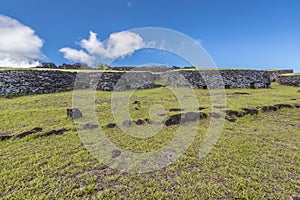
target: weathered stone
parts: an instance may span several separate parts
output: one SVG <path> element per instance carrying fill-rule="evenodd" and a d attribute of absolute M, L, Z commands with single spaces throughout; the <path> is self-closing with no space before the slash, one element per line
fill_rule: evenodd
<path fill-rule="evenodd" d="M 73 119 L 77 119 L 82 117 L 82 115 L 81 111 L 77 108 L 70 108 L 72 109 L 67 109 L 67 116 Z"/>
<path fill-rule="evenodd" d="M 0 137 L 1 142 L 2 140 L 11 139 L 9 138 L 13 137 L 13 135 L 8 133 L 4 133 L 6 134 L 1 134 Z"/>
<path fill-rule="evenodd" d="M 115 158 L 121 155 L 121 151 L 119 150 L 113 150 L 112 152 L 112 156 L 110 157 Z"/>
<path fill-rule="evenodd" d="M 116 123 L 110 123 L 106 125 L 106 128 L 112 128 L 116 127 Z"/>
<path fill-rule="evenodd" d="M 202 110 L 207 109 L 207 107 L 198 107 L 198 110 Z"/>
<path fill-rule="evenodd" d="M 177 115 L 173 115 L 168 118 L 164 123 L 167 127 L 168 126 L 180 124 L 182 116 L 181 114 L 175 114 Z"/>
<path fill-rule="evenodd" d="M 225 119 L 230 122 L 235 122 L 236 120 L 237 119 L 233 118 L 226 116 Z"/>
<path fill-rule="evenodd" d="M 170 107 L 169 112 L 179 112 L 184 110 L 185 109 L 177 108 L 171 108 Z"/>
<path fill-rule="evenodd" d="M 139 118 L 136 122 L 135 120 L 136 125 L 143 125 L 144 123 L 144 121 L 140 119 Z"/>
<path fill-rule="evenodd" d="M 277 111 L 277 107 L 273 106 L 262 106 L 261 109 L 263 112 L 272 111 Z"/>
<path fill-rule="evenodd" d="M 232 110 L 226 110 L 226 115 L 231 117 L 234 116 L 238 117 L 242 117 L 244 114 L 240 112 Z"/>
<path fill-rule="evenodd" d="M 273 106 L 277 107 L 278 109 L 287 108 L 292 108 L 293 106 L 289 104 L 277 104 Z"/>
<path fill-rule="evenodd" d="M 300 74 L 286 74 L 278 76 L 278 80 L 279 84 L 283 85 L 294 86 L 298 86 L 299 88 L 300 84 Z"/>
<path fill-rule="evenodd" d="M 234 94 L 241 95 L 250 95 L 250 93 L 246 92 L 234 92 Z"/>
<path fill-rule="evenodd" d="M 253 114 L 257 115 L 258 114 L 258 110 L 254 108 L 242 108 L 242 110 L 244 111 L 244 115 L 245 114 L 248 115 L 246 114 L 255 115 Z"/>
<path fill-rule="evenodd" d="M 65 128 L 61 128 L 63 129 L 53 130 L 51 130 L 40 134 L 36 137 L 41 137 L 53 135 L 60 135 L 69 130 Z"/>
<path fill-rule="evenodd" d="M 87 123 L 83 125 L 83 128 L 84 130 L 89 129 L 94 129 L 99 127 L 99 125 L 97 124 L 93 124 Z"/>
<path fill-rule="evenodd" d="M 123 126 L 130 126 L 132 123 L 132 121 L 130 120 L 124 120 L 122 123 Z"/>
<path fill-rule="evenodd" d="M 29 131 L 26 131 L 22 133 L 16 135 L 17 138 L 22 138 L 29 135 L 35 133 L 43 131 L 42 130 L 42 128 L 38 127 L 35 128 Z"/>

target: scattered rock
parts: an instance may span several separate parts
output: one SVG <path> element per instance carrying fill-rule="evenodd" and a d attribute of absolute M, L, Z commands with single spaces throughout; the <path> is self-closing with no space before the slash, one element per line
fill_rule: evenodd
<path fill-rule="evenodd" d="M 132 121 L 130 120 L 124 120 L 122 123 L 123 126 L 130 126 L 132 123 Z"/>
<path fill-rule="evenodd" d="M 54 135 L 60 135 L 69 130 L 65 128 L 61 128 L 63 129 L 53 130 L 51 130 L 40 134 L 36 137 L 40 137 Z"/>
<path fill-rule="evenodd" d="M 185 109 L 177 108 L 170 108 L 169 111 L 172 112 L 179 112 L 184 110 Z"/>
<path fill-rule="evenodd" d="M 263 112 L 272 111 L 277 111 L 277 107 L 273 106 L 262 106 L 261 109 Z"/>
<path fill-rule="evenodd" d="M 218 113 L 212 112 L 211 115 L 212 118 L 218 118 L 216 119 L 221 118 L 221 115 Z"/>
<path fill-rule="evenodd" d="M 84 130 L 89 129 L 94 129 L 99 127 L 99 125 L 98 124 L 94 124 L 86 123 L 88 124 L 84 124 L 83 128 Z"/>
<path fill-rule="evenodd" d="M 168 114 L 164 113 L 159 113 L 156 115 L 161 116 L 166 116 Z"/>
<path fill-rule="evenodd" d="M 139 119 L 135 122 L 137 126 L 138 125 L 143 125 L 144 123 L 144 121 L 140 119 Z"/>
<path fill-rule="evenodd" d="M 227 106 L 213 106 L 214 108 L 221 109 L 227 108 Z"/>
<path fill-rule="evenodd" d="M 291 98 L 290 100 L 294 101 L 298 100 L 296 98 Z"/>
<path fill-rule="evenodd" d="M 300 93 L 300 90 L 296 91 Z"/>
<path fill-rule="evenodd" d="M 296 104 L 294 105 L 296 108 L 300 108 L 300 104 Z"/>
<path fill-rule="evenodd" d="M 9 95 L 6 95 L 5 98 L 7 99 L 11 99 L 13 98 Z"/>
<path fill-rule="evenodd" d="M 136 107 L 133 109 L 137 110 L 140 110 L 140 107 Z"/>
<path fill-rule="evenodd" d="M 13 135 L 8 133 L 4 133 L 6 134 L 1 134 L 0 137 L 1 142 L 2 140 L 11 139 L 9 138 L 13 137 Z"/>
<path fill-rule="evenodd" d="M 293 106 L 289 104 L 277 104 L 273 106 L 277 107 L 278 109 L 287 108 L 292 108 Z"/>
<path fill-rule="evenodd" d="M 42 130 L 42 128 L 38 127 L 35 128 L 29 131 L 26 131 L 22 133 L 16 135 L 17 138 L 22 138 L 26 136 L 34 133 L 41 132 Z"/>
<path fill-rule="evenodd" d="M 237 111 L 231 110 L 226 110 L 226 115 L 231 117 L 234 116 L 238 117 L 242 117 L 244 114 Z"/>
<path fill-rule="evenodd" d="M 236 120 L 237 119 L 233 118 L 226 116 L 225 119 L 230 122 L 235 122 Z"/>
<path fill-rule="evenodd" d="M 114 128 L 116 125 L 116 123 L 109 123 L 111 124 L 107 124 L 106 127 L 107 128 Z"/>
<path fill-rule="evenodd" d="M 119 150 L 113 150 L 112 152 L 112 156 L 110 157 L 115 158 L 121 155 L 121 151 Z"/>
<path fill-rule="evenodd" d="M 143 120 L 149 124 L 153 124 L 155 122 L 147 118 L 146 118 Z"/>
<path fill-rule="evenodd" d="M 180 124 L 182 115 L 180 114 L 175 114 L 177 115 L 173 115 L 168 118 L 164 123 L 167 127 L 168 126 Z"/>
<path fill-rule="evenodd" d="M 202 110 L 207 109 L 207 107 L 198 107 L 198 110 Z"/>
<path fill-rule="evenodd" d="M 140 101 L 136 100 L 132 103 L 135 104 L 140 104 Z"/>
<path fill-rule="evenodd" d="M 242 108 L 242 111 L 243 109 L 245 116 L 246 114 L 255 115 L 253 114 L 257 115 L 258 114 L 258 110 L 254 108 Z"/>
<path fill-rule="evenodd" d="M 196 121 L 200 119 L 200 113 L 196 112 L 188 112 L 184 114 L 184 119 L 183 117 L 184 122 L 191 122 Z"/>
<path fill-rule="evenodd" d="M 67 116 L 73 119 L 77 119 L 82 117 L 82 115 L 81 111 L 77 108 L 70 108 L 72 109 L 67 109 Z"/>
<path fill-rule="evenodd" d="M 241 95 L 250 95 L 250 93 L 246 92 L 240 92 L 236 91 L 238 92 L 234 92 L 234 94 Z"/>

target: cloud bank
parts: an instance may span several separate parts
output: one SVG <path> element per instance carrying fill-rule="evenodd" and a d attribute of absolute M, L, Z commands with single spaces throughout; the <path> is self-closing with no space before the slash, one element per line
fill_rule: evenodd
<path fill-rule="evenodd" d="M 41 49 L 43 45 L 43 40 L 38 37 L 33 29 L 23 24 L 16 20 L 4 15 L 0 15 L 0 67 L 34 67 L 39 65 L 38 59 L 44 58 L 43 53 L 42 55 Z"/>
<path fill-rule="evenodd" d="M 102 42 L 97 38 L 97 34 L 91 31 L 90 30 L 89 38 L 81 40 L 79 43 L 80 47 L 84 50 L 78 50 L 67 47 L 65 47 L 59 50 L 64 54 L 64 58 L 65 58 L 71 61 L 80 62 L 86 63 L 90 65 L 96 64 L 96 58 L 99 56 L 105 59 L 114 59 L 128 55 L 132 54 L 136 50 L 146 47 L 146 45 L 142 38 L 137 34 L 132 32 L 126 31 L 119 32 L 111 34 L 108 39 L 104 42 Z"/>

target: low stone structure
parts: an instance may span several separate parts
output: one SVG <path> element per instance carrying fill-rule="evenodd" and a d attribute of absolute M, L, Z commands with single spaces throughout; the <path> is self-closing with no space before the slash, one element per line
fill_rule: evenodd
<path fill-rule="evenodd" d="M 268 74 L 264 71 L 254 70 L 179 70 L 177 71 L 172 71 L 161 75 L 161 79 L 167 81 L 165 82 L 169 85 L 196 88 L 210 89 L 217 88 L 262 88 L 266 88 L 270 87 L 270 78 Z"/>
<path fill-rule="evenodd" d="M 267 72 L 269 74 L 271 82 L 275 82 L 277 78 L 279 75 L 293 73 L 293 70 L 292 69 L 289 69 L 285 70 L 265 70 L 265 72 Z"/>
<path fill-rule="evenodd" d="M 299 88 L 300 84 L 300 73 L 296 74 L 286 74 L 278 76 L 278 80 L 279 84 L 283 85 L 294 86 L 298 86 Z"/>
<path fill-rule="evenodd" d="M 115 90 L 119 91 L 131 89 L 140 89 L 153 88 L 157 80 L 163 82 L 167 85 L 196 88 L 210 89 L 215 88 L 269 88 L 271 82 L 269 73 L 265 71 L 255 70 L 196 70 L 189 69 L 183 70 L 170 70 L 163 72 L 135 71 L 104 72 L 94 71 L 69 72 L 58 70 L 31 70 L 4 70 L 0 71 L 0 96 L 22 94 L 20 95 L 49 93 L 72 90 L 73 89 L 91 88 L 106 91 L 111 91 Z M 291 77 L 280 76 L 280 81 L 282 84 L 295 85 L 299 85 L 299 76 Z"/>

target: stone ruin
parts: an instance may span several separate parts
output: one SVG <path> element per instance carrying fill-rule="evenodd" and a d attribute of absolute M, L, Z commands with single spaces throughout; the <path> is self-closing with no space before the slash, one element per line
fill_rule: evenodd
<path fill-rule="evenodd" d="M 162 82 L 167 85 L 182 87 L 209 89 L 218 88 L 266 88 L 270 87 L 271 82 L 274 77 L 275 70 L 272 72 L 260 70 L 242 70 L 236 69 L 214 70 L 197 70 L 193 69 L 173 70 L 176 68 L 167 68 L 163 66 L 157 66 L 153 73 L 150 66 L 130 71 L 101 72 L 97 71 L 84 71 L 72 72 L 57 70 L 36 70 L 32 69 L 28 70 L 4 70 L 0 71 L 0 96 L 13 95 L 18 95 L 50 93 L 73 90 L 74 89 L 91 88 L 104 91 L 118 91 L 134 89 L 143 89 L 156 87 L 158 82 Z M 289 85 L 294 85 L 299 86 L 299 75 L 293 77 L 279 76 L 280 84 L 294 83 Z M 286 72 L 282 70 L 277 72 L 278 74 Z M 56 66 L 46 63 L 45 66 Z M 73 64 L 77 67 L 80 67 L 80 64 Z"/>

